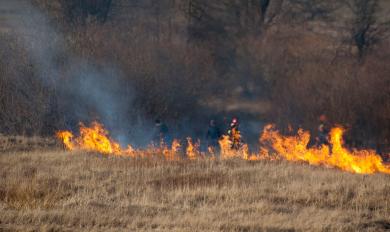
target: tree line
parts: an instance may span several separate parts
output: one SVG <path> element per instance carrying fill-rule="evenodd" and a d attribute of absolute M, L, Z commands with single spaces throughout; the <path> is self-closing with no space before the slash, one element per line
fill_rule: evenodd
<path fill-rule="evenodd" d="M 132 98 L 131 105 L 123 107 L 129 121 L 139 121 L 139 117 L 151 120 L 158 117 L 175 124 L 179 122 L 200 121 L 223 115 L 238 115 L 249 120 L 273 122 L 285 127 L 289 124 L 315 130 L 318 116 L 325 113 L 334 123 L 345 124 L 349 129 L 351 143 L 362 146 L 389 146 L 390 128 L 390 90 L 388 61 L 390 52 L 389 47 L 389 18 L 386 13 L 390 6 L 385 0 L 248 0 L 244 1 L 234 0 L 209 1 L 203 0 L 149 0 L 145 1 L 77 0 L 34 0 L 34 4 L 50 19 L 50 23 L 64 35 L 66 50 L 93 63 L 97 70 L 110 65 L 120 70 L 121 98 Z M 33 77 L 38 75 L 30 56 L 25 56 L 26 50 L 7 33 L 2 33 L 0 52 L 0 81 L 1 95 L 0 129 L 2 133 L 52 134 L 56 129 L 79 122 L 79 115 L 71 113 L 75 104 L 85 105 L 93 113 L 95 107 L 89 103 L 79 103 L 68 93 L 57 88 L 45 86 Z M 60 81 L 71 79 L 64 71 L 63 65 L 69 57 L 57 55 L 58 73 L 64 73 Z M 240 102 L 254 109 L 263 108 L 249 113 Z M 269 107 L 259 107 L 268 102 Z"/>

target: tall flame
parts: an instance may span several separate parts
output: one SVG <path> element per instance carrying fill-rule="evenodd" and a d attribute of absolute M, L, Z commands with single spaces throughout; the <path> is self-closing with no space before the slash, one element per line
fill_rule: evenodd
<path fill-rule="evenodd" d="M 163 150 L 163 154 L 166 160 L 175 160 L 179 159 L 179 151 L 181 147 L 179 140 L 175 140 L 177 139 L 173 140 L 171 147 L 171 149 L 168 148 L 168 146 L 164 145 Z"/>
<path fill-rule="evenodd" d="M 103 126 L 97 122 L 93 122 L 90 127 L 86 127 L 83 123 L 80 123 L 80 136 L 74 139 L 74 135 L 69 131 L 61 131 L 57 132 L 57 137 L 61 139 L 68 150 L 73 150 L 78 149 L 90 151 L 95 151 L 103 154 L 124 155 L 129 155 L 133 153 L 134 149 L 129 145 L 126 150 L 123 150 L 118 143 L 109 138 L 109 133 L 105 130 Z"/>
<path fill-rule="evenodd" d="M 73 150 L 75 147 L 75 146 L 72 141 L 73 135 L 70 131 L 60 131 L 56 133 L 57 138 L 59 138 L 63 143 L 65 147 L 69 150 Z"/>
<path fill-rule="evenodd" d="M 330 146 L 308 147 L 310 139 L 310 132 L 299 129 L 297 135 L 293 136 L 284 136 L 272 125 L 267 125 L 264 130 L 260 138 L 260 150 L 258 154 L 250 153 L 249 148 L 247 144 L 243 144 L 238 148 L 232 148 L 232 142 L 229 136 L 223 136 L 219 142 L 220 149 L 219 153 L 221 159 L 239 159 L 255 161 L 256 160 L 277 160 L 284 159 L 290 161 L 306 162 L 312 165 L 331 167 L 335 167 L 353 173 L 370 174 L 379 172 L 383 173 L 390 174 L 390 166 L 385 164 L 380 156 L 374 150 L 365 150 L 349 149 L 345 148 L 343 139 L 344 129 L 340 127 L 333 128 L 330 133 Z M 109 137 L 109 133 L 105 130 L 103 126 L 97 122 L 93 122 L 88 128 L 80 122 L 80 136 L 76 137 L 69 131 L 59 131 L 56 135 L 63 143 L 67 150 L 80 150 L 93 151 L 110 155 L 122 155 L 134 157 L 146 157 L 146 154 L 160 154 L 167 160 L 178 160 L 182 158 L 181 153 L 181 145 L 179 140 L 173 140 L 171 147 L 162 142 L 158 148 L 152 147 L 145 150 L 134 150 L 130 144 L 126 149 L 122 149 L 120 145 Z M 204 157 L 204 153 L 199 151 L 200 142 L 194 143 L 191 138 L 187 138 L 187 146 L 184 152 L 187 158 L 191 160 L 199 159 Z M 215 149 L 209 147 L 209 152 L 214 159 L 215 157 Z"/>
<path fill-rule="evenodd" d="M 219 140 L 220 150 L 220 155 L 221 159 L 227 159 L 238 158 L 246 160 L 257 160 L 260 158 L 255 155 L 250 155 L 249 152 L 249 148 L 247 144 L 243 144 L 237 149 L 233 148 L 233 143 L 230 138 L 230 137 L 225 135 Z"/>
<path fill-rule="evenodd" d="M 261 143 L 270 147 L 266 152 L 269 154 L 275 153 L 275 155 L 280 156 L 290 161 L 302 161 L 307 162 L 312 165 L 322 165 L 340 168 L 342 170 L 354 173 L 369 174 L 380 172 L 390 174 L 390 166 L 384 164 L 382 158 L 372 150 L 349 150 L 344 147 L 343 137 L 344 129 L 340 127 L 333 128 L 330 133 L 330 146 L 322 146 L 319 148 L 308 148 L 310 137 L 310 133 L 301 129 L 298 132 L 298 136 L 283 136 L 271 125 L 267 125 L 260 139 Z"/>
<path fill-rule="evenodd" d="M 198 159 L 196 158 L 200 157 L 199 147 L 199 143 L 193 143 L 191 138 L 187 138 L 187 145 L 186 154 L 188 159 L 193 160 Z"/>

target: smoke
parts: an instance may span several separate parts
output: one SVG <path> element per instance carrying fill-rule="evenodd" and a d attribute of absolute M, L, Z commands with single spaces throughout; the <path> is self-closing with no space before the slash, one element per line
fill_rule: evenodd
<path fill-rule="evenodd" d="M 63 33 L 50 19 L 47 14 L 27 1 L 7 1 L 0 4 L 11 4 L 13 8 L 18 9 L 20 17 L 8 19 L 8 23 L 12 26 L 15 38 L 24 48 L 38 74 L 37 78 L 49 89 L 53 89 L 58 100 L 55 104 L 63 121 L 63 129 L 77 130 L 78 122 L 88 122 L 95 120 L 102 122 L 114 138 L 124 144 L 130 143 L 135 146 L 149 144 L 153 137 L 153 123 L 146 119 L 145 115 L 152 117 L 164 117 L 175 121 L 168 125 L 171 137 L 180 138 L 190 137 L 204 139 L 209 119 L 214 118 L 222 130 L 226 131 L 231 116 L 238 116 L 241 120 L 241 128 L 245 135 L 245 142 L 257 144 L 258 135 L 263 125 L 250 115 L 264 114 L 266 107 L 256 99 L 257 95 L 249 99 L 247 92 L 259 92 L 258 83 L 245 84 L 250 78 L 243 77 L 252 75 L 245 66 L 235 73 L 238 78 L 233 78 L 223 85 L 217 74 L 214 81 L 210 80 L 209 72 L 213 73 L 212 59 L 204 61 L 204 56 L 209 57 L 209 53 L 202 50 L 187 50 L 187 46 L 180 47 L 175 49 L 162 49 L 158 46 L 151 48 L 151 64 L 141 63 L 152 70 L 151 80 L 145 88 L 145 93 L 135 91 L 131 82 L 132 78 L 126 77 L 114 62 L 108 61 L 96 61 L 92 58 L 83 58 L 69 50 L 72 40 L 70 33 Z M 221 45 L 218 50 L 232 63 L 237 62 L 233 54 L 225 54 L 226 45 Z M 153 109 L 145 114 L 141 110 L 142 106 L 135 106 L 134 101 L 141 99 L 140 104 L 150 104 Z M 215 99 L 212 95 L 219 89 L 229 89 L 229 93 Z M 182 60 L 173 55 L 176 50 L 183 52 L 178 55 Z M 201 71 L 206 69 L 207 77 L 200 83 L 205 71 Z M 139 44 L 147 48 L 149 44 Z M 126 73 L 132 76 L 132 71 Z M 249 73 L 248 75 L 241 75 L 241 73 Z M 149 94 L 153 97 L 144 97 Z M 230 99 L 225 95 L 231 95 Z M 244 64 L 250 62 L 246 60 Z"/>
<path fill-rule="evenodd" d="M 74 54 L 68 49 L 71 38 L 66 37 L 44 12 L 27 1 L 8 2 L 0 4 L 13 4 L 12 8 L 18 8 L 20 17 L 8 19 L 8 23 L 12 26 L 16 40 L 24 47 L 38 74 L 37 78 L 49 89 L 53 89 L 59 99 L 56 104 L 63 119 L 65 129 L 76 130 L 79 122 L 88 122 L 95 120 L 102 122 L 109 130 L 114 138 L 124 144 L 130 143 L 134 145 L 147 145 L 153 138 L 153 125 L 151 121 L 146 120 L 142 111 L 134 105 L 134 101 L 137 97 L 130 81 L 114 63 L 106 60 L 102 66 L 90 58 L 86 59 Z M 168 81 L 161 81 L 156 85 L 147 87 L 156 91 L 158 96 L 176 106 L 180 112 L 180 116 L 173 117 L 175 125 L 168 125 L 172 137 L 179 138 L 191 137 L 204 139 L 209 119 L 213 118 L 217 120 L 220 127 L 225 131 L 230 119 L 221 114 L 233 116 L 231 112 L 255 110 L 253 115 L 264 110 L 253 107 L 261 105 L 256 101 L 245 104 L 241 101 L 235 101 L 223 98 L 214 105 L 212 99 L 207 98 L 207 104 L 196 105 L 201 94 L 193 94 L 200 90 L 204 91 L 203 87 L 188 91 L 183 90 L 183 86 L 188 85 L 199 79 L 199 72 L 195 62 L 180 66 L 172 60 L 172 65 L 165 59 L 158 58 L 155 62 L 162 64 L 156 79 L 162 76 Z M 246 142 L 257 144 L 258 134 L 263 124 L 256 121 L 250 121 L 246 115 L 234 114 L 242 118 L 247 118 L 241 122 L 241 128 L 247 136 Z M 210 80 L 206 87 L 211 92 L 222 86 L 213 84 Z M 155 114 L 159 115 L 161 110 L 171 114 L 171 112 L 158 106 Z M 232 91 L 243 92 L 242 88 L 237 88 L 233 84 Z M 244 78 L 240 77 L 238 87 L 242 84 Z M 153 98 L 154 104 L 162 103 Z M 205 69 L 204 64 L 200 69 Z M 143 104 L 149 104 L 146 100 Z"/>
<path fill-rule="evenodd" d="M 12 26 L 14 36 L 18 43 L 24 47 L 32 63 L 38 74 L 37 77 L 42 84 L 48 88 L 54 90 L 61 97 L 67 99 L 60 99 L 60 111 L 65 122 L 64 126 L 71 128 L 77 126 L 77 121 L 82 121 L 87 122 L 93 120 L 100 120 L 113 134 L 113 136 L 125 143 L 129 142 L 130 137 L 130 124 L 132 124 L 132 118 L 137 118 L 138 112 L 133 107 L 133 102 L 134 98 L 132 86 L 127 82 L 123 82 L 123 74 L 115 65 L 108 62 L 103 67 L 92 60 L 87 60 L 77 56 L 68 51 L 67 41 L 63 34 L 52 25 L 47 15 L 27 1 L 2 1 L 0 4 L 9 4 L 8 7 L 20 10 L 20 17 L 7 19 L 7 23 Z M 153 135 L 144 128 L 148 123 L 138 121 L 137 132 L 138 136 L 147 140 Z M 142 124 L 143 129 L 138 125 Z"/>

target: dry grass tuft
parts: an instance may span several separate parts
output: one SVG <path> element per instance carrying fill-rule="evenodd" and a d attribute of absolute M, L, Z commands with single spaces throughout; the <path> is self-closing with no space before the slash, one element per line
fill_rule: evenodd
<path fill-rule="evenodd" d="M 46 138 L 35 136 L 28 137 L 26 136 L 5 136 L 1 134 L 0 135 L 0 152 L 30 151 L 46 149 L 54 149 L 59 146 L 59 142 L 51 137 L 46 137 Z"/>
<path fill-rule="evenodd" d="M 0 230 L 21 231 L 76 231 L 80 230 L 97 231 L 279 231 L 388 231 L 390 227 L 390 175 L 354 175 L 336 170 L 316 168 L 301 164 L 292 164 L 285 162 L 250 162 L 239 160 L 164 161 L 156 159 L 147 160 L 116 157 L 107 157 L 96 154 L 53 152 L 5 153 L 0 154 Z"/>

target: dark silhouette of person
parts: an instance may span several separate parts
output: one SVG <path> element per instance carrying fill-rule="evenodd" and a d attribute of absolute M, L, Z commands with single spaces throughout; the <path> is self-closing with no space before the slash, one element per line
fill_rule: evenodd
<path fill-rule="evenodd" d="M 325 115 L 321 115 L 319 118 L 319 123 L 320 121 L 318 128 L 318 133 L 316 139 L 316 146 L 319 147 L 320 147 L 324 145 L 331 147 L 329 134 L 330 132 L 330 126 L 327 118 Z"/>
<path fill-rule="evenodd" d="M 168 141 L 168 133 L 169 131 L 168 126 L 159 119 L 157 119 L 155 120 L 154 137 L 154 141 L 156 144 L 160 144 L 162 142 L 167 143 Z"/>
<path fill-rule="evenodd" d="M 214 149 L 218 148 L 219 146 L 218 142 L 222 134 L 220 129 L 217 125 L 214 119 L 213 119 L 211 120 L 210 120 L 206 136 L 207 143 L 207 147 Z"/>

